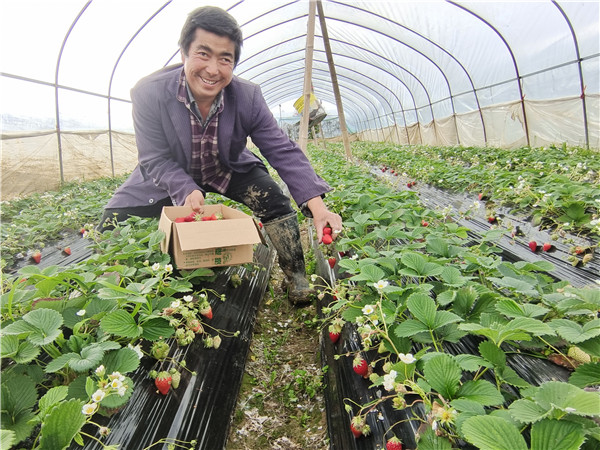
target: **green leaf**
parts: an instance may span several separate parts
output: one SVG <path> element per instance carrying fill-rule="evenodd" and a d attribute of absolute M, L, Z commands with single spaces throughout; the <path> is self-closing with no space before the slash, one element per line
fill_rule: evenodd
<path fill-rule="evenodd" d="M 106 369 L 107 373 L 119 372 L 123 374 L 133 371 L 138 368 L 140 361 L 138 354 L 133 349 L 125 347 L 116 351 L 112 351 L 106 354 L 102 362 Z"/>
<path fill-rule="evenodd" d="M 64 367 L 67 366 L 71 358 L 78 356 L 78 353 L 70 352 L 72 353 L 63 354 L 54 359 L 47 364 L 44 370 L 47 373 L 54 373 L 60 370 Z"/>
<path fill-rule="evenodd" d="M 426 379 L 431 386 L 435 390 L 446 399 L 450 400 L 454 399 L 459 387 L 460 380 L 462 375 L 462 370 L 456 361 L 452 356 L 445 354 L 440 354 L 426 361 L 423 371 Z"/>
<path fill-rule="evenodd" d="M 442 310 L 435 313 L 435 318 L 434 323 L 432 329 L 436 330 L 444 326 L 449 324 L 459 322 L 464 320 L 461 317 L 449 311 Z"/>
<path fill-rule="evenodd" d="M 496 278 L 498 277 L 488 277 L 489 280 L 495 283 L 501 287 L 512 289 L 519 293 L 535 298 L 539 297 L 540 293 L 535 289 L 532 286 L 531 282 L 510 277 Z"/>
<path fill-rule="evenodd" d="M 430 426 L 420 437 L 418 441 L 418 450 L 452 450 L 452 445 L 447 439 L 443 437 L 437 436 Z"/>
<path fill-rule="evenodd" d="M 64 400 L 68 394 L 68 386 L 57 386 L 50 389 L 40 398 L 39 403 L 40 415 L 42 418 L 46 415 L 50 408 Z"/>
<path fill-rule="evenodd" d="M 555 334 L 552 328 L 547 324 L 537 319 L 532 318 L 528 317 L 518 317 L 509 322 L 509 326 L 513 329 L 520 329 L 528 332 L 535 336 L 554 336 Z"/>
<path fill-rule="evenodd" d="M 506 356 L 504 352 L 490 341 L 484 341 L 480 343 L 478 348 L 480 353 L 483 358 L 492 363 L 494 367 L 501 367 L 505 366 L 506 362 Z"/>
<path fill-rule="evenodd" d="M 528 450 L 525 440 L 517 427 L 503 418 L 492 416 L 475 416 L 466 420 L 463 424 L 462 431 L 467 441 L 481 449 L 490 450 Z"/>
<path fill-rule="evenodd" d="M 470 279 L 461 275 L 461 271 L 454 267 L 450 266 L 446 266 L 441 270 L 440 276 L 447 286 L 448 285 L 454 287 L 460 287 L 464 285 Z"/>
<path fill-rule="evenodd" d="M 485 410 L 484 406 L 480 403 L 475 401 L 468 400 L 463 398 L 452 400 L 451 405 L 459 411 L 464 412 L 468 412 L 473 413 L 477 415 L 485 415 Z"/>
<path fill-rule="evenodd" d="M 82 408 L 85 402 L 75 399 L 62 403 L 55 407 L 42 423 L 40 438 L 40 450 L 61 450 L 66 448 L 81 429 L 85 422 L 86 416 L 82 414 Z"/>
<path fill-rule="evenodd" d="M 482 366 L 488 366 L 487 362 L 482 358 L 474 355 L 466 354 L 459 354 L 454 357 L 464 371 L 475 372 Z"/>
<path fill-rule="evenodd" d="M 461 386 L 456 397 L 478 402 L 484 406 L 494 406 L 502 404 L 504 402 L 504 398 L 497 388 L 489 382 L 485 380 L 477 380 L 473 381 L 467 381 Z"/>
<path fill-rule="evenodd" d="M 35 383 L 29 376 L 23 375 L 19 375 L 15 373 L 7 375 L 4 372 L 2 376 L 1 393 L 1 403 L 3 411 L 7 411 L 12 415 L 26 409 L 31 409 L 37 401 L 38 397 Z"/>
<path fill-rule="evenodd" d="M 127 403 L 133 392 L 134 383 L 129 377 L 125 377 L 123 382 L 127 387 L 125 393 L 122 397 L 116 393 L 112 393 L 104 398 L 101 402 L 101 406 L 111 409 L 117 408 Z"/>
<path fill-rule="evenodd" d="M 420 293 L 415 293 L 410 296 L 407 301 L 407 306 L 412 315 L 418 320 L 424 324 L 430 329 L 435 328 L 436 310 L 437 308 L 434 300 L 427 295 Z"/>
<path fill-rule="evenodd" d="M 419 321 L 411 319 L 408 319 L 401 323 L 394 329 L 394 333 L 400 338 L 407 337 L 414 337 L 416 334 L 426 332 L 424 333 L 428 333 L 429 329 L 426 325 Z"/>
<path fill-rule="evenodd" d="M 579 343 L 600 335 L 600 319 L 594 319 L 584 324 L 583 326 L 573 321 L 566 319 L 557 319 L 550 322 L 550 324 L 560 336 L 569 342 L 574 343 Z"/>
<path fill-rule="evenodd" d="M 11 358 L 16 362 L 20 364 L 27 364 L 34 360 L 41 352 L 41 347 L 33 344 L 27 341 L 23 341 L 25 342 L 21 342 L 17 350 L 17 353 Z"/>
<path fill-rule="evenodd" d="M 520 377 L 517 374 L 511 367 L 506 366 L 497 369 L 497 374 L 499 379 L 503 382 L 515 387 L 524 388 L 532 386 Z"/>
<path fill-rule="evenodd" d="M 581 388 L 588 386 L 600 385 L 600 362 L 590 362 L 582 365 L 576 368 L 569 378 L 569 383 Z"/>
<path fill-rule="evenodd" d="M 567 383 L 555 381 L 551 381 L 541 385 L 534 399 L 542 406 L 548 408 L 554 407 L 576 415 L 583 415 L 600 416 L 600 394 L 597 392 L 587 392 L 577 387 Z"/>
<path fill-rule="evenodd" d="M 547 408 L 545 408 L 533 401 L 528 399 L 520 399 L 515 401 L 509 406 L 509 410 L 513 418 L 518 421 L 527 424 L 536 422 L 546 417 L 550 414 L 551 410 Z"/>
<path fill-rule="evenodd" d="M 150 341 L 155 341 L 161 338 L 167 338 L 171 336 L 175 331 L 173 327 L 169 323 L 169 321 L 162 317 L 158 317 L 149 320 L 141 324 L 142 330 L 142 337 Z"/>
<path fill-rule="evenodd" d="M 534 424 L 531 431 L 531 450 L 579 450 L 585 439 L 585 434 L 581 424 L 571 422 L 563 420 L 555 420 L 545 419 Z"/>
<path fill-rule="evenodd" d="M 97 367 L 104 356 L 104 351 L 100 345 L 92 344 L 83 348 L 80 354 L 76 354 L 68 362 L 70 368 L 77 372 L 84 372 Z"/>
<path fill-rule="evenodd" d="M 132 338 L 138 337 L 142 332 L 141 327 L 139 327 L 132 316 L 127 312 L 123 310 L 116 310 L 104 316 L 100 323 L 100 328 L 105 332 L 113 335 Z"/>
<path fill-rule="evenodd" d="M 0 429 L 0 450 L 10 450 L 16 442 L 16 433 L 11 430 Z"/>
<path fill-rule="evenodd" d="M 549 309 L 539 305 L 533 304 L 520 304 L 511 299 L 502 299 L 496 303 L 496 308 L 498 312 L 512 318 L 521 317 L 537 317 L 545 315 L 549 310 Z"/>
<path fill-rule="evenodd" d="M 35 330 L 27 338 L 28 341 L 35 345 L 45 345 L 54 341 L 61 333 L 61 329 L 60 328 L 63 323 L 62 315 L 56 311 L 48 309 L 37 309 L 29 312 L 23 316 L 23 320 L 27 322 Z"/>

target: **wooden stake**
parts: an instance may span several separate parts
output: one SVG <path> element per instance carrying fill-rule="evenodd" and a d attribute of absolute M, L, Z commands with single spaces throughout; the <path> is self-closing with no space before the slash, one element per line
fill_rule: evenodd
<path fill-rule="evenodd" d="M 352 159 L 352 155 L 350 145 L 341 98 L 337 76 L 334 63 L 324 14 L 321 0 L 317 0 L 317 4 L 321 29 L 323 36 L 324 44 L 326 52 L 331 79 L 334 92 L 343 142 L 347 159 L 351 161 Z"/>
<path fill-rule="evenodd" d="M 307 153 L 308 129 L 310 110 L 310 103 L 311 85 L 314 45 L 314 31 L 316 8 L 315 0 L 309 0 L 309 15 L 308 19 L 305 58 L 304 93 L 304 105 L 301 118 L 298 143 L 303 152 Z"/>

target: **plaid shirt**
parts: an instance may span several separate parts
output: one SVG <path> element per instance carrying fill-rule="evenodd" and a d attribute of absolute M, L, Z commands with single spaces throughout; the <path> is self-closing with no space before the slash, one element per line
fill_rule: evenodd
<path fill-rule="evenodd" d="M 218 137 L 217 132 L 219 115 L 224 107 L 224 101 L 222 93 L 218 96 L 212 106 L 206 121 L 203 123 L 201 117 L 194 112 L 189 100 L 188 89 L 183 69 L 179 81 L 177 99 L 185 104 L 189 111 L 192 131 L 192 141 L 190 174 L 199 185 L 207 185 L 212 187 L 221 194 L 226 193 L 232 174 L 220 161 L 218 151 Z"/>

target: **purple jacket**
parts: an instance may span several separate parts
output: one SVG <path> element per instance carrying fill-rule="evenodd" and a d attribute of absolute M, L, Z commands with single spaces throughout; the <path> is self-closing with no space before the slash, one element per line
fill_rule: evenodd
<path fill-rule="evenodd" d="M 176 98 L 177 82 L 182 69 L 182 64 L 167 67 L 140 80 L 132 90 L 133 116 L 138 153 L 138 164 L 126 181 L 119 187 L 106 208 L 124 208 L 150 205 L 169 196 L 175 205 L 183 205 L 186 197 L 194 190 L 200 189 L 189 174 L 191 154 L 191 126 L 188 108 Z M 219 117 L 218 136 L 219 157 L 222 163 L 236 172 L 248 172 L 253 166 L 264 163 L 246 148 L 248 136 L 287 185 L 291 195 L 298 205 L 332 190 L 327 183 L 317 175 L 303 152 L 279 127 L 263 97 L 259 85 L 235 77 L 224 90 L 224 109 Z"/>

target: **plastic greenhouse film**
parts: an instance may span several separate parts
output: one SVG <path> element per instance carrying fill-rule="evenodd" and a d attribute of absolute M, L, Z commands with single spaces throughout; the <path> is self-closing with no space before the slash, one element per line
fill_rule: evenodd
<path fill-rule="evenodd" d="M 249 270 L 247 265 L 230 267 L 219 273 L 215 281 L 205 287 L 226 295 L 224 303 L 214 296 L 211 300 L 213 318 L 208 322 L 212 328 L 241 333 L 236 337 L 223 337 L 220 348 L 205 348 L 202 339 L 196 338 L 192 344 L 184 347 L 171 346 L 171 355 L 180 360 L 185 359 L 189 370 L 181 370 L 180 386 L 176 389 L 171 388 L 167 395 L 160 394 L 148 374 L 156 361 L 150 358 L 142 358 L 142 365 L 133 373 L 134 390 L 130 400 L 123 409 L 108 417 L 99 417 L 97 423 L 110 429 L 110 434 L 101 440 L 104 445 L 118 445 L 123 449 L 144 449 L 156 444 L 156 448 L 167 448 L 167 443 L 197 441 L 196 449 L 215 450 L 225 448 L 248 353 L 259 304 L 267 287 L 274 259 L 273 252 L 263 245 L 257 245 L 254 258 L 256 264 Z M 230 283 L 230 277 L 237 273 L 244 281 L 235 289 Z M 85 450 L 100 449 L 104 446 L 91 440 L 86 440 Z M 95 434 L 96 429 L 83 430 Z M 82 448 L 73 443 L 71 449 Z"/>

